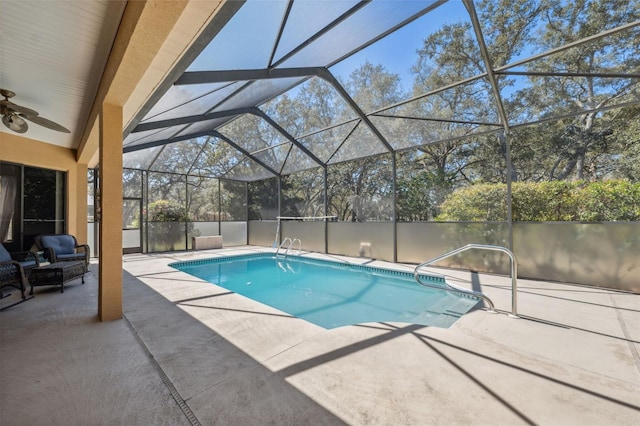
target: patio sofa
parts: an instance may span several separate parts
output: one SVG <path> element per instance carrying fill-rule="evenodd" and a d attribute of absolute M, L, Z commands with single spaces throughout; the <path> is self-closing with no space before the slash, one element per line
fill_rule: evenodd
<path fill-rule="evenodd" d="M 69 234 L 44 234 L 36 236 L 35 241 L 37 248 L 43 252 L 44 258 L 53 264 L 61 262 L 72 262 L 83 261 L 85 266 L 85 271 L 88 271 L 90 256 L 90 250 L 88 245 L 84 244 L 79 244 L 74 236 Z"/>

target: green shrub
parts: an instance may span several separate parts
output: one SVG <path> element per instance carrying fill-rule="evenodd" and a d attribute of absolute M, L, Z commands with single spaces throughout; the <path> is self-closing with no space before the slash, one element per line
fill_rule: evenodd
<path fill-rule="evenodd" d="M 640 221 L 640 183 L 632 183 L 626 180 L 610 180 L 601 182 L 576 182 L 558 181 L 534 183 L 518 182 L 512 184 L 512 216 L 515 221 Z M 441 206 L 441 214 L 436 217 L 436 221 L 495 221 L 506 220 L 506 184 L 479 184 L 457 190 L 450 194 Z"/>
<path fill-rule="evenodd" d="M 447 197 L 441 207 L 441 212 L 436 218 L 437 221 L 503 221 L 507 219 L 506 185 L 486 184 L 479 184 L 457 190 Z"/>
<path fill-rule="evenodd" d="M 149 222 L 163 222 L 184 221 L 188 221 L 188 218 L 185 207 L 181 204 L 173 201 L 165 200 L 159 200 L 149 203 Z"/>
<path fill-rule="evenodd" d="M 576 186 L 574 183 L 565 181 L 551 181 L 553 182 L 527 183 L 513 183 L 512 188 L 512 213 L 514 221 L 572 221 L 576 220 L 577 213 L 576 198 Z"/>
<path fill-rule="evenodd" d="M 640 220 L 640 184 L 634 184 L 625 180 L 609 180 L 611 181 L 595 182 L 584 186 L 578 196 L 580 200 L 577 214 L 580 221 L 635 221 Z"/>

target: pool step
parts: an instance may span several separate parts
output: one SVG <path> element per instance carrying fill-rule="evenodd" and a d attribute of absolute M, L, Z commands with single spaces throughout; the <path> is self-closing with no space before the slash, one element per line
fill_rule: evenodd
<path fill-rule="evenodd" d="M 448 327 L 452 325 L 455 321 L 467 313 L 477 304 L 482 301 L 476 299 L 464 297 L 461 298 L 443 312 L 433 324 L 435 326 L 444 327 Z"/>
<path fill-rule="evenodd" d="M 447 328 L 451 326 L 455 321 L 465 314 L 478 303 L 478 299 L 469 298 L 465 297 L 461 298 L 456 297 L 449 294 L 445 294 L 434 302 L 427 302 L 416 305 L 411 310 L 411 314 L 407 320 L 416 324 L 421 324 Z"/>

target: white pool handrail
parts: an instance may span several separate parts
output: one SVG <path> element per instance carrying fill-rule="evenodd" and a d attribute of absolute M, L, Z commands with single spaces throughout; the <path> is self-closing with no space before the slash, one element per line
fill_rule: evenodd
<path fill-rule="evenodd" d="M 302 244 L 300 239 L 298 238 L 291 239 L 290 237 L 285 237 L 282 241 L 278 248 L 276 252 L 276 258 L 280 253 L 280 248 L 281 250 L 287 241 L 289 243 L 286 249 L 285 254 L 285 258 L 289 253 L 289 251 L 297 241 L 298 243 L 298 254 L 302 253 L 301 252 L 301 248 Z"/>
<path fill-rule="evenodd" d="M 414 270 L 414 277 L 421 286 L 443 289 L 442 287 L 436 285 L 425 283 L 420 278 L 419 270 L 434 263 L 459 253 L 472 249 L 480 249 L 504 252 L 510 257 L 511 263 L 512 295 L 512 312 L 510 316 L 517 318 L 517 262 L 514 254 L 508 249 L 504 247 L 498 246 L 479 244 L 468 244 L 464 246 L 422 263 L 417 266 Z M 445 286 L 444 290 L 471 295 L 482 299 L 488 304 L 490 312 L 495 312 L 495 308 L 493 303 L 488 296 L 481 292 L 469 290 L 452 285 L 445 280 Z M 443 275 L 438 274 L 443 278 Z"/>
<path fill-rule="evenodd" d="M 302 244 L 300 239 L 298 238 L 294 238 L 291 242 L 285 253 L 285 257 L 289 254 L 289 250 L 293 247 L 296 242 L 298 242 L 298 254 L 302 253 L 301 252 L 301 248 Z"/>
<path fill-rule="evenodd" d="M 285 237 L 280 244 L 277 249 L 276 253 L 276 257 L 280 254 L 280 250 L 282 249 L 286 242 L 289 242 L 289 247 L 290 247 L 292 243 L 292 239 L 288 237 Z"/>

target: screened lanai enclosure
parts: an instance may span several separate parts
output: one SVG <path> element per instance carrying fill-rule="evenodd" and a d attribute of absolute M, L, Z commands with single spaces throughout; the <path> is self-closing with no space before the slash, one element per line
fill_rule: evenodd
<path fill-rule="evenodd" d="M 150 252 L 192 249 L 192 236 L 222 235 L 225 246 L 246 244 L 275 247 L 286 237 L 300 239 L 304 250 L 416 264 L 472 242 L 510 247 L 518 259 L 519 276 L 640 291 L 640 61 L 640 4 L 639 0 L 337 1 L 228 1 L 199 40 L 124 134 L 124 250 Z M 444 266 L 496 273 L 509 273 L 508 257 L 471 251 L 446 260 Z"/>

